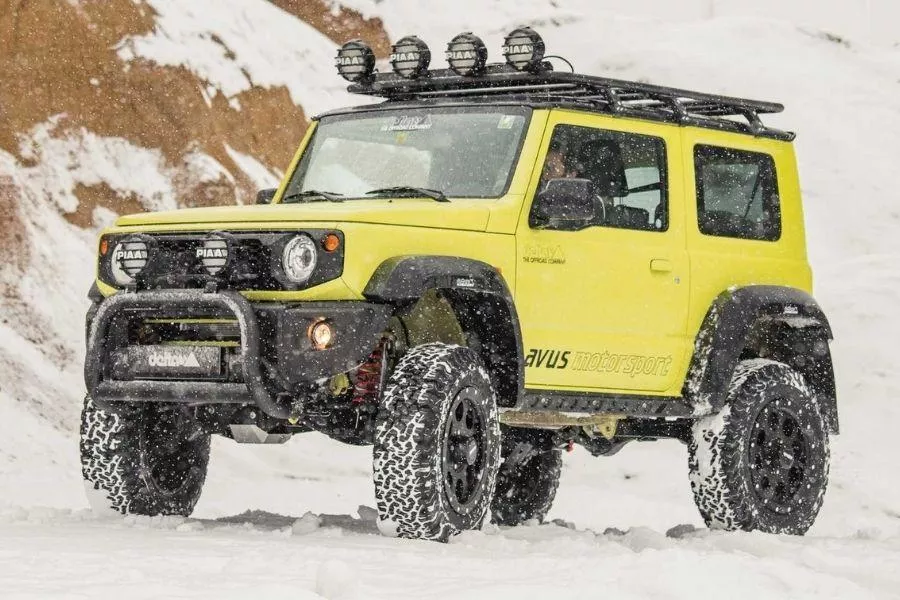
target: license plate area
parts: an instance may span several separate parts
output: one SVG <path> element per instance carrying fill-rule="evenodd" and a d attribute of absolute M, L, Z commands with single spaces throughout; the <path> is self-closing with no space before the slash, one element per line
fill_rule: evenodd
<path fill-rule="evenodd" d="M 150 345 L 130 346 L 118 352 L 115 361 L 118 373 L 127 372 L 130 379 L 220 379 L 224 375 L 223 348 L 218 346 L 168 345 Z"/>

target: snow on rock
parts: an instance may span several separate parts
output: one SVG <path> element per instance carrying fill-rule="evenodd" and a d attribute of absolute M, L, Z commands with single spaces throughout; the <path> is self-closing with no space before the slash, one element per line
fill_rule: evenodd
<path fill-rule="evenodd" d="M 36 166 L 17 169 L 25 184 L 33 188 L 39 188 L 55 201 L 63 212 L 74 212 L 79 205 L 73 191 L 78 184 L 89 186 L 104 183 L 121 195 L 135 194 L 143 199 L 146 210 L 170 210 L 178 207 L 170 178 L 166 174 L 165 161 L 160 151 L 139 147 L 122 138 L 102 138 L 82 128 L 71 131 L 58 131 L 65 118 L 59 114 L 20 138 L 20 153 L 22 158 Z"/>
<path fill-rule="evenodd" d="M 241 153 L 226 145 L 226 151 L 231 158 L 238 166 L 251 180 L 258 189 L 263 189 L 277 187 L 280 177 L 272 172 L 264 165 L 253 157 L 249 155 Z"/>
<path fill-rule="evenodd" d="M 335 44 L 313 28 L 264 0 L 231 0 L 226 10 L 218 0 L 146 0 L 158 14 L 154 31 L 148 35 L 128 37 L 119 45 L 119 57 L 127 61 L 142 58 L 161 65 L 184 66 L 228 97 L 255 87 L 287 86 L 294 102 L 314 114 L 352 101 L 344 91 L 346 84 L 334 74 Z"/>

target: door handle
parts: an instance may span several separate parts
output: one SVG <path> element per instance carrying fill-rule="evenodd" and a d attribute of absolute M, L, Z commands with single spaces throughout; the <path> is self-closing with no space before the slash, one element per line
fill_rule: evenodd
<path fill-rule="evenodd" d="M 650 262 L 650 270 L 654 272 L 663 273 L 667 273 L 672 271 L 672 264 L 670 260 L 666 259 L 652 259 Z"/>

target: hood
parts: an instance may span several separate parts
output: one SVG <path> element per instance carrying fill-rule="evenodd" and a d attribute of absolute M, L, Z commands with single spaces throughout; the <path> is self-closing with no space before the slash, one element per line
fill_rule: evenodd
<path fill-rule="evenodd" d="M 115 224 L 119 227 L 168 225 L 276 223 L 280 225 L 308 222 L 351 222 L 461 230 L 482 231 L 486 230 L 490 215 L 489 200 L 456 200 L 446 203 L 436 202 L 429 199 L 404 198 L 391 200 L 383 199 L 349 200 L 342 202 L 309 202 L 305 203 L 195 208 L 161 212 L 140 213 L 120 217 Z"/>

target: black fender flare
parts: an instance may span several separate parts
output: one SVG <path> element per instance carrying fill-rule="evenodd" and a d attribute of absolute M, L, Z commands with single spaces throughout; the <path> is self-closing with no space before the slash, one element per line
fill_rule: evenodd
<path fill-rule="evenodd" d="M 768 355 L 788 363 L 802 373 L 816 395 L 830 431 L 836 433 L 838 429 L 836 395 L 832 362 L 827 342 L 833 339 L 832 329 L 824 312 L 814 298 L 805 291 L 785 286 L 753 285 L 727 290 L 718 296 L 710 307 L 695 339 L 694 350 L 682 394 L 698 414 L 718 411 L 724 404 L 732 374 L 747 349 L 757 342 L 769 346 L 769 340 L 758 340 L 775 331 L 788 331 L 791 338 L 803 342 L 801 351 L 788 350 L 781 339 L 782 352 Z"/>
<path fill-rule="evenodd" d="M 363 291 L 363 296 L 371 301 L 395 304 L 402 304 L 417 300 L 430 290 L 438 290 L 447 298 L 465 330 L 477 332 L 481 341 L 481 355 L 490 374 L 501 406 L 515 406 L 524 392 L 524 351 L 520 325 L 513 297 L 499 270 L 483 261 L 450 256 L 410 255 L 388 259 L 378 266 Z"/>

